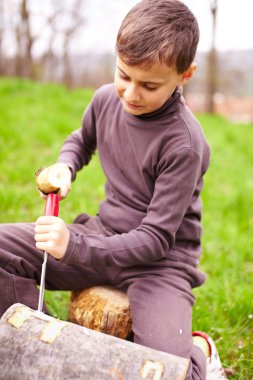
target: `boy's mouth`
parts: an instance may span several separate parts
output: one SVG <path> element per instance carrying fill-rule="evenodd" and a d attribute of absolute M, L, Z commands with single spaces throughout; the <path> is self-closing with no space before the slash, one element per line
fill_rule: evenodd
<path fill-rule="evenodd" d="M 141 105 L 136 104 L 132 103 L 130 103 L 124 99 L 124 102 L 127 107 L 134 110 L 135 108 L 135 110 L 143 108 L 143 106 Z"/>

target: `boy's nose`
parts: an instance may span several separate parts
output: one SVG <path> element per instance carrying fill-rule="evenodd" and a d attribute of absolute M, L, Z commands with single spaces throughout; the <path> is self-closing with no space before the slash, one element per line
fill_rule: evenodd
<path fill-rule="evenodd" d="M 126 88 L 124 94 L 125 100 L 130 103 L 135 103 L 139 102 L 140 98 L 140 94 L 139 94 L 138 90 L 134 84 L 129 84 Z"/>

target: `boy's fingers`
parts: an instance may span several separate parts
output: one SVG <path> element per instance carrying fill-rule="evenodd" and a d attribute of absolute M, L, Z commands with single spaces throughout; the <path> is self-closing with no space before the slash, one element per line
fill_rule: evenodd
<path fill-rule="evenodd" d="M 69 231 L 63 220 L 60 218 L 52 216 L 42 216 L 37 219 L 35 227 L 35 244 L 37 249 L 46 251 L 51 255 L 57 259 L 61 259 L 64 255 L 68 244 L 69 238 Z"/>
<path fill-rule="evenodd" d="M 70 190 L 70 186 L 68 185 L 62 187 L 61 188 L 58 193 L 58 194 L 60 198 L 60 199 L 64 199 L 67 195 Z"/>
<path fill-rule="evenodd" d="M 49 235 L 45 233 L 40 233 L 42 234 L 36 233 L 35 236 L 35 241 L 38 242 L 47 242 L 49 238 Z"/>
<path fill-rule="evenodd" d="M 57 221 L 58 217 L 52 216 L 41 216 L 37 219 L 36 224 L 37 225 L 48 225 L 53 224 Z"/>
<path fill-rule="evenodd" d="M 36 242 L 36 248 L 43 251 L 49 251 L 50 247 L 50 243 L 49 245 L 48 242 Z"/>
<path fill-rule="evenodd" d="M 44 225 L 38 224 L 39 225 L 35 225 L 35 234 L 44 234 L 49 232 L 49 228 L 48 225 Z"/>

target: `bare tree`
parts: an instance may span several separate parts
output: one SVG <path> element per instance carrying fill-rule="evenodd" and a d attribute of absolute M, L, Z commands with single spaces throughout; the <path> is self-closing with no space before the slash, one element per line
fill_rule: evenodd
<path fill-rule="evenodd" d="M 46 76 L 53 74 L 54 78 L 57 77 L 63 81 L 67 86 L 71 87 L 73 84 L 73 72 L 71 54 L 71 47 L 74 42 L 75 37 L 85 23 L 85 16 L 84 8 L 86 0 L 72 0 L 71 2 L 66 0 L 54 0 L 51 2 L 52 12 L 48 17 L 47 20 L 48 27 L 50 28 L 50 36 L 47 50 L 44 55 L 44 65 L 51 68 L 48 72 L 48 68 L 47 70 Z M 52 73 L 52 64 L 56 62 L 57 73 Z M 57 52 L 54 50 L 57 44 Z M 59 72 L 61 72 L 61 78 L 59 78 Z"/>
<path fill-rule="evenodd" d="M 211 0 L 211 4 L 210 8 L 212 17 L 212 38 L 211 47 L 210 51 L 208 55 L 208 63 L 207 61 L 208 68 L 208 76 L 207 74 L 208 82 L 208 90 L 207 94 L 208 98 L 207 105 L 207 111 L 211 113 L 214 113 L 215 111 L 214 96 L 217 91 L 217 68 L 218 70 L 217 62 L 216 39 L 217 14 L 218 6 L 218 0 Z"/>
<path fill-rule="evenodd" d="M 32 50 L 35 38 L 32 34 L 31 27 L 31 22 L 30 20 L 31 16 L 28 4 L 28 0 L 21 0 L 19 7 L 19 21 L 16 25 L 16 35 L 17 47 L 16 66 L 16 70 L 18 75 L 22 76 L 33 77 L 33 63 Z"/>
<path fill-rule="evenodd" d="M 79 86 L 83 82 L 84 76 L 84 72 L 89 72 L 89 78 L 93 77 L 93 85 L 112 77 L 110 62 L 105 59 L 97 56 L 93 57 L 94 63 L 90 64 L 90 56 L 84 54 L 83 48 L 80 45 L 80 35 L 85 32 L 86 10 L 87 0 L 44 0 L 40 2 L 35 2 L 31 0 L 0 0 L 0 71 L 3 67 L 3 75 L 12 75 L 24 77 L 32 77 L 41 80 L 63 82 L 70 87 L 75 86 Z"/>
<path fill-rule="evenodd" d="M 66 27 L 64 35 L 63 51 L 64 73 L 64 82 L 67 86 L 71 87 L 73 82 L 72 78 L 72 74 L 69 50 L 70 52 L 70 46 L 72 42 L 73 38 L 80 28 L 84 23 L 84 19 L 80 12 L 80 9 L 83 4 L 84 0 L 76 0 L 73 5 L 72 11 L 70 15 L 71 17 L 71 21 L 68 27 Z"/>
<path fill-rule="evenodd" d="M 0 0 L 0 75 L 4 74 L 4 69 L 3 71 L 4 63 L 4 55 L 3 48 L 4 30 L 4 7 L 3 0 Z"/>
<path fill-rule="evenodd" d="M 41 64 L 43 68 L 42 72 L 43 79 L 47 81 L 54 81 L 57 75 L 56 76 L 57 65 L 58 67 L 56 54 L 54 50 L 54 45 L 58 35 L 59 31 L 58 20 L 63 10 L 62 7 L 62 2 L 59 0 L 52 0 L 52 5 L 51 3 L 53 9 L 52 13 L 47 16 L 45 22 L 50 30 L 50 35 L 48 39 L 47 47 L 46 51 L 42 55 L 41 60 Z"/>

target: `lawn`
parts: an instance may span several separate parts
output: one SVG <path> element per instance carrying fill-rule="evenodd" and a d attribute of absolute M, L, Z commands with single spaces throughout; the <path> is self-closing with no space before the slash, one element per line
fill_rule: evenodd
<path fill-rule="evenodd" d="M 253 282 L 253 152 L 250 141 L 253 141 L 253 125 L 233 124 L 219 116 L 197 115 L 202 125 L 211 146 L 212 153 L 211 166 L 205 178 L 205 186 L 202 197 L 204 207 L 203 212 L 203 253 L 200 267 L 207 274 L 207 280 L 204 286 L 194 291 L 197 299 L 194 311 L 194 329 L 203 330 L 209 333 L 217 343 L 224 366 L 234 368 L 237 372 L 230 378 L 248 380 L 253 379 L 253 299 L 252 294 Z M 43 84 L 20 80 L 0 78 L 0 223 L 9 222 L 35 221 L 43 212 L 44 204 L 36 190 L 34 173 L 41 166 L 46 166 L 56 161 L 59 150 L 67 135 L 79 127 L 84 107 L 88 104 L 93 92 L 87 89 L 70 91 L 59 85 Z M 68 223 L 80 212 L 84 211 L 94 215 L 97 211 L 99 202 L 104 198 L 104 178 L 96 155 L 90 165 L 78 174 L 68 198 L 61 203 L 60 216 Z M 47 292 L 46 297 L 51 314 L 62 319 L 67 319 L 67 305 L 69 301 L 69 292 Z"/>

